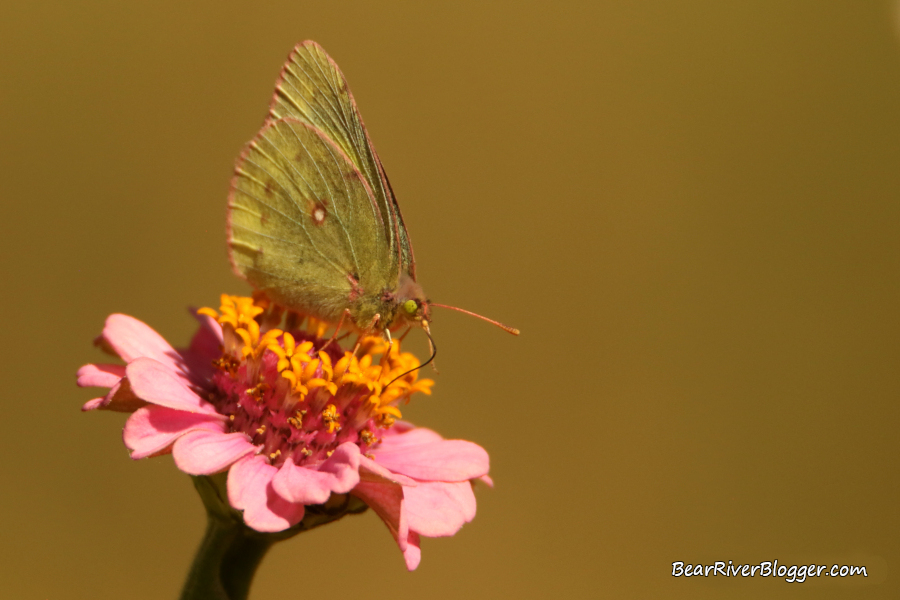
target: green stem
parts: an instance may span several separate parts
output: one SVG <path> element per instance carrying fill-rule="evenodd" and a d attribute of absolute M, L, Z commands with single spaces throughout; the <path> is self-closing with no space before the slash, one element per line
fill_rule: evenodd
<path fill-rule="evenodd" d="M 253 576 L 269 548 L 278 540 L 261 534 L 253 534 L 244 524 L 223 520 L 210 513 L 205 535 L 196 555 L 182 592 L 181 600 L 245 600 L 248 595 Z"/>
<path fill-rule="evenodd" d="M 359 498 L 348 495 L 333 495 L 325 504 L 306 507 L 306 513 L 302 521 L 290 529 L 275 533 L 260 533 L 246 526 L 240 513 L 231 508 L 227 500 L 225 474 L 210 476 L 193 477 L 194 484 L 202 499 L 207 512 L 208 519 L 206 532 L 195 557 L 182 591 L 181 600 L 246 600 L 255 573 L 266 553 L 277 542 L 292 537 L 299 533 L 339 519 L 348 514 L 355 514 L 365 511 L 367 507 Z"/>

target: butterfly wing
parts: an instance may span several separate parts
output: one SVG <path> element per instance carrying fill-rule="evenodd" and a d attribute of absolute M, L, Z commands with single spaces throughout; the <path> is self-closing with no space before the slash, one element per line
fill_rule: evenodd
<path fill-rule="evenodd" d="M 346 80 L 336 64 L 316 42 L 305 41 L 294 48 L 281 72 L 270 108 L 270 117 L 274 119 L 290 117 L 309 124 L 325 133 L 349 158 L 364 177 L 373 193 L 373 199 L 384 219 L 381 231 L 394 261 L 391 276 L 395 286 L 400 273 L 406 273 L 415 281 L 415 263 L 411 244 L 398 206 L 380 161 L 372 145 Z"/>
<path fill-rule="evenodd" d="M 366 179 L 354 163 L 326 133 L 308 123 L 292 118 L 268 121 L 245 149 L 237 163 L 228 206 L 228 240 L 230 257 L 235 270 L 276 302 L 332 322 L 340 319 L 354 290 L 353 277 L 371 285 L 369 274 L 388 271 L 394 262 L 384 237 L 378 234 L 385 222 Z"/>

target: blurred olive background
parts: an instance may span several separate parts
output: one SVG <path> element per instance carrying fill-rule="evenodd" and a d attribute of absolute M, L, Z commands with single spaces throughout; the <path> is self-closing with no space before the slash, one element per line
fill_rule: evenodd
<path fill-rule="evenodd" d="M 440 349 L 436 393 L 413 402 L 405 414 L 415 423 L 482 444 L 491 453 L 496 489 L 478 488 L 478 517 L 452 539 L 423 539 L 423 564 L 410 575 L 381 520 L 370 512 L 282 543 L 265 559 L 251 597 L 550 598 L 888 598 L 900 593 L 900 477 L 898 473 L 900 318 L 900 13 L 892 2 L 708 2 L 415 3 L 51 2 L 9 3 L 0 18 L 0 163 L 3 169 L 2 270 L 4 418 L 0 545 L 0 596 L 7 598 L 175 598 L 202 533 L 205 516 L 189 480 L 166 457 L 132 463 L 121 441 L 122 414 L 78 412 L 94 392 L 74 387 L 75 369 L 104 356 L 90 344 L 110 312 L 130 313 L 182 346 L 196 327 L 185 307 L 217 304 L 219 294 L 248 292 L 227 267 L 224 237 L 225 202 L 234 158 L 262 123 L 277 73 L 293 44 L 307 38 L 318 40 L 343 68 L 398 196 L 415 247 L 421 281 L 432 299 L 468 308 L 522 328 L 519 340 L 463 314 L 436 310 L 433 328 Z M 775 559 L 782 564 L 864 564 L 868 579 L 672 578 L 672 561 L 756 563 Z"/>

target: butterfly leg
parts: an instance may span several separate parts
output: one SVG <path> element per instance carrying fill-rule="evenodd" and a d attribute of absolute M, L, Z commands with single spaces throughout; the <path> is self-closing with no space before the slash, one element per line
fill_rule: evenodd
<path fill-rule="evenodd" d="M 355 356 L 361 344 L 362 338 L 367 334 L 372 331 L 381 319 L 381 314 L 376 314 L 372 320 L 368 327 L 365 328 L 363 332 L 358 336 L 356 344 L 353 351 L 353 356 Z"/>
<path fill-rule="evenodd" d="M 323 350 L 333 342 L 335 341 L 339 333 L 345 318 L 351 316 L 350 310 L 345 308 L 338 323 L 332 336 L 319 350 Z"/>

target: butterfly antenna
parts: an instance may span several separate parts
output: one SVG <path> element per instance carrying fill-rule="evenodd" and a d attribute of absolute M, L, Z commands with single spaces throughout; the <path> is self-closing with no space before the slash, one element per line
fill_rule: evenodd
<path fill-rule="evenodd" d="M 392 380 L 384 387 L 382 391 L 398 380 L 413 372 L 422 368 L 433 362 L 436 356 L 436 346 L 430 333 L 426 327 L 425 331 L 432 349 L 432 353 L 429 359 L 418 366 L 403 373 Z"/>
<path fill-rule="evenodd" d="M 510 327 L 499 322 L 467 310 L 452 306 L 430 302 L 429 305 L 453 310 L 472 316 L 476 317 L 492 324 L 504 330 L 513 335 L 520 336 L 520 332 L 517 328 Z"/>

